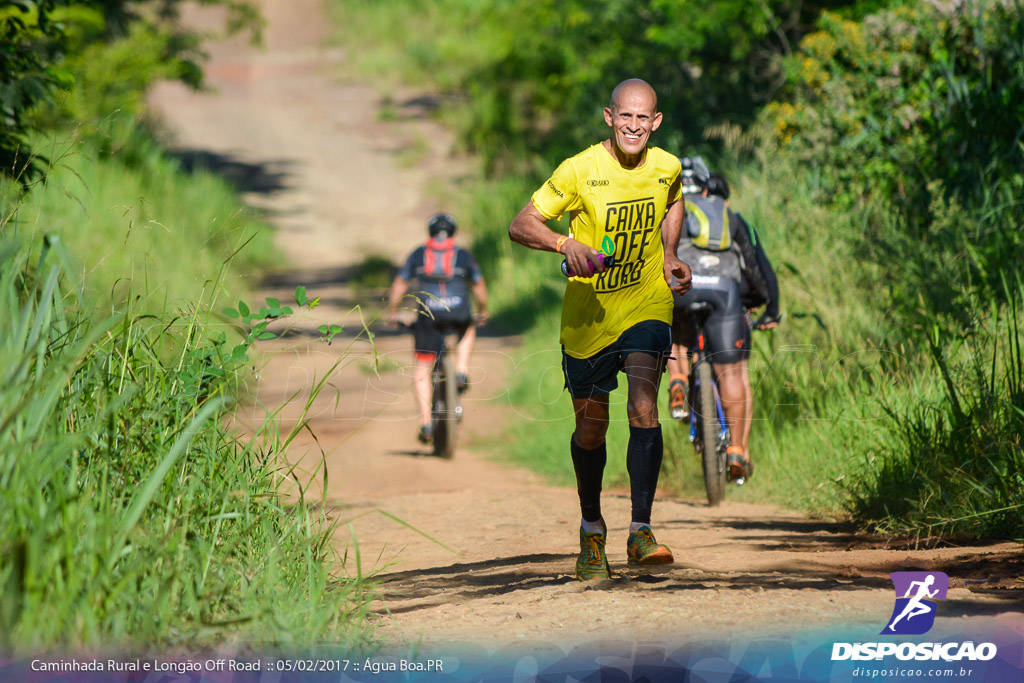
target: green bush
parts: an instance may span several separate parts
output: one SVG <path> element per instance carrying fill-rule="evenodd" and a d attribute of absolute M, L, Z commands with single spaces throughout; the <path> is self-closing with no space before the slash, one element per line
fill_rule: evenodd
<path fill-rule="evenodd" d="M 196 84 L 201 76 L 193 63 L 166 59 L 171 50 L 172 36 L 160 33 L 152 26 L 134 23 L 125 35 L 109 41 L 101 40 L 102 31 L 88 32 L 88 39 L 83 39 L 66 61 L 66 66 L 77 76 L 65 104 L 68 114 L 76 121 L 98 122 L 112 115 L 121 114 L 136 116 L 142 113 L 147 91 L 158 80 L 185 80 Z M 78 9 L 82 13 L 91 10 Z"/>
<path fill-rule="evenodd" d="M 31 128 L 32 111 L 47 102 L 61 86 L 67 87 L 71 80 L 68 74 L 54 67 L 53 63 L 60 51 L 61 26 L 48 18 L 55 0 L 39 0 L 34 2 L 6 3 L 0 7 L 0 175 L 15 179 L 19 182 L 29 180 L 38 176 L 37 156 L 25 142 Z"/>
<path fill-rule="evenodd" d="M 750 124 L 759 104 L 769 99 L 780 78 L 779 60 L 816 21 L 821 7 L 782 0 L 729 0 L 694 8 L 674 0 L 554 0 L 487 3 L 459 0 L 422 3 L 405 0 L 335 0 L 339 32 L 360 68 L 375 75 L 399 73 L 409 83 L 433 83 L 449 98 L 442 116 L 458 130 L 460 143 L 481 157 L 487 174 L 548 172 L 553 164 L 606 135 L 601 113 L 615 84 L 628 77 L 642 77 L 655 85 L 667 122 L 658 144 L 675 151 L 699 141 L 704 127 L 724 119 Z M 837 2 L 830 5 L 856 17 L 882 2 Z"/>
<path fill-rule="evenodd" d="M 788 97 L 765 108 L 760 123 L 772 133 L 766 155 L 779 154 L 818 176 L 821 198 L 840 210 L 864 214 L 863 257 L 882 262 L 896 291 L 893 299 L 913 311 L 922 295 L 936 312 L 948 313 L 964 304 L 959 295 L 974 292 L 999 296 L 1002 275 L 1020 270 L 1024 253 L 1024 237 L 1018 228 L 1024 220 L 1024 155 L 1020 123 L 1024 118 L 1024 8 L 1018 3 L 976 2 L 944 9 L 930 3 L 915 3 L 867 17 L 860 24 L 824 13 L 819 31 L 804 38 L 801 52 L 787 60 Z"/>
<path fill-rule="evenodd" d="M 183 27 L 179 19 L 180 0 L 164 0 L 158 8 L 133 0 L 80 0 L 71 4 L 58 0 L 26 0 L 5 3 L 0 9 L 0 151 L 0 174 L 21 183 L 38 177 L 48 160 L 29 144 L 31 135 L 39 130 L 61 128 L 73 120 L 94 124 L 115 112 L 138 115 L 148 86 L 160 78 L 175 78 L 196 87 L 202 83 L 200 34 Z M 223 6 L 226 11 L 225 28 L 229 34 L 247 30 L 257 41 L 261 22 L 255 5 L 249 0 L 209 0 L 203 4 Z"/>

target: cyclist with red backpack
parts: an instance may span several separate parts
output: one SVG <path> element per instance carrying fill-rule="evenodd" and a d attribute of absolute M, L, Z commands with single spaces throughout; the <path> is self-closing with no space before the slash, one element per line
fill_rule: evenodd
<path fill-rule="evenodd" d="M 430 406 L 430 374 L 437 350 L 441 345 L 443 333 L 438 324 L 452 326 L 458 331 L 459 341 L 455 351 L 456 378 L 460 393 L 468 389 L 468 365 L 476 334 L 471 298 L 475 298 L 477 307 L 476 321 L 485 322 L 488 294 L 482 273 L 470 251 L 455 245 L 453 236 L 456 230 L 456 221 L 450 214 L 436 214 L 428 220 L 429 240 L 411 253 L 393 281 L 389 295 L 388 317 L 393 321 L 397 320 L 399 305 L 408 292 L 415 300 L 417 316 L 413 328 L 415 364 L 414 387 L 420 415 L 419 440 L 426 445 L 433 440 Z"/>

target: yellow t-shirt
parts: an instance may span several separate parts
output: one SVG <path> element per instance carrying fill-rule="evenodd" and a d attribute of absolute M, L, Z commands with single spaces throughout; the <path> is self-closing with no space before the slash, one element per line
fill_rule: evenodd
<path fill-rule="evenodd" d="M 560 341 L 569 356 L 584 359 L 597 353 L 612 343 L 628 328 L 642 321 L 653 320 L 672 322 L 673 299 L 663 273 L 664 251 L 661 234 L 661 224 L 668 206 L 681 198 L 680 165 L 678 158 L 656 147 L 648 147 L 645 163 L 637 169 L 624 169 L 601 142 L 562 162 L 548 181 L 533 194 L 532 203 L 549 220 L 570 212 L 570 235 L 576 240 L 616 257 L 616 264 L 604 272 L 590 277 L 571 278 L 566 286 L 562 312 Z"/>

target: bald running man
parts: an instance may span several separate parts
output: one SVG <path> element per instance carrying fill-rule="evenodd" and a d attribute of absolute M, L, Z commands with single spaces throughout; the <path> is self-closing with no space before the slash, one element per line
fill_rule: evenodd
<path fill-rule="evenodd" d="M 657 542 L 651 528 L 651 515 L 663 454 L 663 443 L 656 402 L 661 377 L 671 348 L 672 290 L 681 294 L 690 289 L 690 268 L 675 255 L 684 215 L 679 158 L 647 143 L 662 121 L 653 87 L 638 78 L 617 85 L 603 114 L 612 136 L 561 163 L 509 225 L 510 239 L 528 248 L 564 254 L 572 273 L 585 274 L 567 281 L 561 319 L 562 368 L 575 413 L 575 429 L 569 442 L 581 508 L 580 549 L 574 572 L 581 581 L 611 578 L 605 547 L 608 529 L 601 512 L 602 479 L 607 458 L 605 438 L 609 422 L 609 393 L 617 387 L 619 372 L 625 372 L 627 384 L 627 412 L 630 434 L 626 455 L 631 491 L 632 516 L 627 543 L 627 562 L 642 565 L 673 563 L 670 548 Z M 570 214 L 570 235 L 559 235 L 547 227 L 548 221 Z M 613 266 L 604 268 L 602 254 L 615 258 Z"/>

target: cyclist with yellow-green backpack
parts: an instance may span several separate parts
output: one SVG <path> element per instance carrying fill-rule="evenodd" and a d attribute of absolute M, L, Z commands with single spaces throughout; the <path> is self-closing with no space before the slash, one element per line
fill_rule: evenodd
<path fill-rule="evenodd" d="M 694 322 L 685 309 L 692 303 L 707 302 L 713 309 L 705 323 L 705 342 L 721 396 L 722 406 L 732 439 L 727 452 L 727 462 L 732 480 L 744 481 L 752 475 L 753 466 L 749 457 L 748 442 L 752 403 L 747 364 L 750 352 L 751 326 L 747 311 L 763 304 L 769 304 L 766 314 L 755 324 L 761 329 L 773 328 L 778 321 L 777 282 L 763 251 L 759 254 L 752 232 L 740 216 L 728 208 L 729 187 L 721 176 L 711 174 L 701 157 L 682 157 L 681 161 L 686 218 L 677 248 L 677 256 L 692 268 L 692 290 L 676 296 L 673 323 L 673 357 L 668 361 L 670 414 L 676 420 L 688 420 L 686 403 L 688 366 L 686 349 L 696 345 Z"/>

